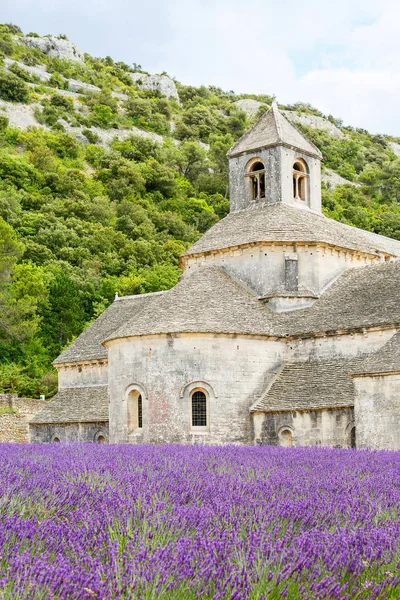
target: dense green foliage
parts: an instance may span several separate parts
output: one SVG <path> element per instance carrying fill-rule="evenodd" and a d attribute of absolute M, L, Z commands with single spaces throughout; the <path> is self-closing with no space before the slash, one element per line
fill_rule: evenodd
<path fill-rule="evenodd" d="M 85 63 L 62 61 L 20 44 L 14 36 L 22 34 L 16 26 L 4 25 L 0 27 L 0 98 L 8 101 L 34 103 L 36 119 L 47 127 L 23 131 L 10 127 L 6 116 L 0 114 L 0 391 L 14 391 L 24 395 L 52 394 L 56 388 L 56 376 L 50 365 L 61 349 L 112 301 L 115 294 L 135 294 L 170 288 L 179 280 L 178 256 L 212 225 L 227 214 L 229 208 L 226 152 L 251 124 L 234 103 L 240 96 L 212 88 L 177 85 L 181 103 L 166 99 L 157 92 L 139 90 L 129 75 L 140 67 L 85 55 Z M 325 213 L 335 219 L 400 239 L 400 161 L 391 150 L 388 136 L 372 136 L 365 131 L 342 127 L 345 137 L 338 140 L 319 130 L 303 129 L 324 154 L 324 164 L 359 186 L 349 184 L 323 191 Z M 44 66 L 52 77 L 45 83 L 16 63 L 1 66 L 1 59 L 10 58 L 28 66 Z M 100 87 L 101 91 L 73 94 L 68 92 L 71 78 Z M 321 114 L 308 105 L 289 107 L 307 113 Z M 86 146 L 68 131 L 72 126 L 86 138 Z M 99 132 L 108 131 L 110 144 L 99 144 Z M 248 96 L 263 102 L 262 112 L 272 100 L 267 96 Z M 131 136 L 118 139 L 119 130 L 133 129 Z"/>

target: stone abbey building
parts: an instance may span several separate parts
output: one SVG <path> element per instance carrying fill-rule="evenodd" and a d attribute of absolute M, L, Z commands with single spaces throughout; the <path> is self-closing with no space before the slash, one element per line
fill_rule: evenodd
<path fill-rule="evenodd" d="M 321 214 L 321 155 L 318 149 L 287 121 L 275 104 L 229 151 L 231 203 L 230 214 L 209 230 L 181 258 L 183 274 L 179 283 L 170 291 L 119 298 L 54 361 L 59 374 L 59 393 L 30 421 L 31 442 L 80 440 L 119 443 L 255 443 L 290 446 L 320 445 L 400 449 L 400 242 L 330 220 Z"/>

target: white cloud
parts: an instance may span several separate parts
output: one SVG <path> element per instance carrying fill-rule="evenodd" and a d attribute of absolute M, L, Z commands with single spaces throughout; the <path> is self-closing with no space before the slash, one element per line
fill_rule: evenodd
<path fill-rule="evenodd" d="M 109 55 L 129 63 L 138 62 L 152 72 L 167 71 L 183 83 L 212 85 L 247 93 L 276 93 L 281 102 L 306 101 L 354 126 L 400 135 L 400 121 L 397 115 L 397 107 L 400 102 L 400 78 L 399 74 L 400 38 L 397 31 L 400 20 L 400 3 L 396 0 L 338 0 L 334 3 L 327 0 L 252 0 L 251 4 L 238 0 L 149 0 L 146 4 L 135 0 L 59 0 L 2 0 L 3 20 L 19 23 L 25 30 L 36 30 L 40 33 L 63 31 L 84 50 L 99 56 Z"/>

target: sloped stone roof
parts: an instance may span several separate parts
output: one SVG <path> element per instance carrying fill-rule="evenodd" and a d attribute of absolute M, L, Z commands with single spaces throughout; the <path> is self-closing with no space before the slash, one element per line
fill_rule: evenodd
<path fill-rule="evenodd" d="M 73 423 L 74 422 L 108 422 L 109 418 L 108 394 L 108 390 L 107 386 L 92 387 L 70 388 L 62 389 L 38 412 L 30 422 L 30 424 Z"/>
<path fill-rule="evenodd" d="M 243 153 L 250 152 L 264 148 L 279 145 L 288 146 L 321 159 L 322 155 L 318 148 L 313 144 L 291 123 L 286 118 L 279 110 L 275 102 L 272 107 L 242 136 L 228 152 L 228 157 L 233 157 Z"/>
<path fill-rule="evenodd" d="M 373 326 L 386 326 L 400 323 L 400 304 L 399 300 L 400 280 L 400 262 L 396 261 L 388 263 L 381 263 L 360 268 L 346 270 L 314 304 L 311 308 L 298 310 L 284 315 L 280 325 L 280 329 L 286 329 L 287 335 L 300 335 L 315 332 L 327 332 L 339 330 L 366 328 Z"/>
<path fill-rule="evenodd" d="M 324 243 L 347 249 L 357 250 L 374 254 L 379 253 L 385 253 L 395 256 L 400 256 L 400 241 L 365 231 L 330 219 L 321 214 L 306 209 L 290 206 L 286 204 L 275 204 L 260 209 L 246 210 L 231 213 L 207 231 L 183 256 L 186 256 L 254 243 L 263 242 L 281 242 Z"/>
<path fill-rule="evenodd" d="M 275 315 L 257 299 L 257 296 L 228 276 L 222 267 L 205 266 L 184 278 L 173 288 L 158 298 L 155 303 L 144 303 L 139 311 L 128 321 L 106 338 L 105 341 L 133 336 L 165 333 L 188 332 L 203 332 L 263 335 L 273 335 Z"/>
<path fill-rule="evenodd" d="M 400 333 L 397 333 L 378 351 L 369 356 L 354 370 L 353 375 L 356 376 L 362 376 L 368 374 L 374 374 L 396 372 L 400 372 Z"/>
<path fill-rule="evenodd" d="M 400 261 L 347 270 L 311 307 L 283 313 L 275 313 L 255 296 L 247 287 L 232 279 L 222 267 L 204 266 L 180 281 L 177 286 L 166 292 L 118 299 L 57 359 L 57 363 L 107 358 L 107 349 L 100 344 L 108 340 L 135 336 L 185 332 L 202 333 L 218 333 L 271 336 L 275 337 L 306 336 L 310 334 L 400 324 L 400 303 L 397 298 L 400 287 Z"/>
<path fill-rule="evenodd" d="M 303 362 L 289 362 L 284 365 L 282 370 L 276 376 L 272 384 L 261 397 L 259 401 L 255 402 L 251 408 L 251 412 L 271 412 L 305 410 L 340 407 L 352 407 L 354 403 L 354 385 L 350 373 L 362 362 L 362 358 L 353 358 L 335 357 L 328 360 L 318 360 Z"/>
<path fill-rule="evenodd" d="M 108 354 L 106 349 L 101 344 L 102 341 L 121 326 L 125 322 L 129 321 L 141 308 L 145 303 L 148 305 L 152 303 L 155 297 L 161 296 L 162 292 L 123 297 L 119 298 L 115 301 L 91 324 L 83 332 L 76 340 L 57 357 L 53 364 L 59 364 L 75 362 L 83 360 L 93 360 L 107 358 Z"/>

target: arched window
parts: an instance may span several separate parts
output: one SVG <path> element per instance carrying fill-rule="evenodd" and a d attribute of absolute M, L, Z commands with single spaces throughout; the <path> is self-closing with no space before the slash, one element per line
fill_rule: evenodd
<path fill-rule="evenodd" d="M 356 430 L 355 426 L 353 426 L 350 432 L 350 444 L 351 448 L 356 448 Z"/>
<path fill-rule="evenodd" d="M 250 183 L 250 196 L 252 200 L 256 200 L 265 199 L 265 167 L 262 161 L 257 159 L 251 162 L 247 169 L 246 175 L 249 179 Z"/>
<path fill-rule="evenodd" d="M 57 437 L 53 437 L 52 442 L 54 442 L 59 443 L 60 441 L 61 440 Z"/>
<path fill-rule="evenodd" d="M 303 159 L 297 159 L 293 166 L 293 198 L 298 201 L 308 202 L 308 192 L 309 180 L 308 169 L 307 165 Z"/>
<path fill-rule="evenodd" d="M 143 407 L 142 396 L 139 391 L 134 389 L 128 395 L 127 409 L 128 429 L 128 434 L 132 433 L 132 432 L 143 427 Z"/>
<path fill-rule="evenodd" d="M 203 429 L 203 430 L 208 428 L 208 403 L 206 394 L 203 391 L 197 390 L 191 394 L 191 424 L 192 428 L 197 429 Z"/>
<path fill-rule="evenodd" d="M 101 444 L 102 444 L 106 443 L 106 439 L 104 434 L 101 431 L 97 433 L 95 437 L 95 442 Z"/>
<path fill-rule="evenodd" d="M 284 428 L 280 430 L 279 435 L 279 441 L 281 446 L 286 447 L 292 447 L 293 443 L 293 434 L 290 428 Z"/>

